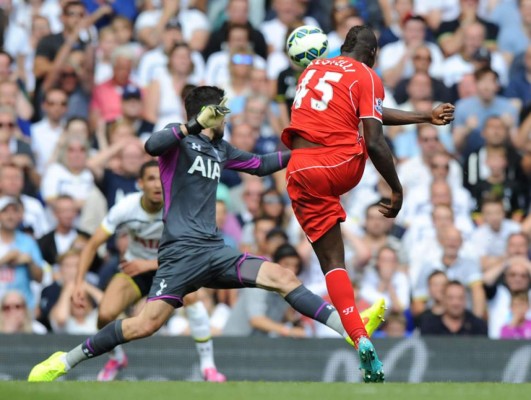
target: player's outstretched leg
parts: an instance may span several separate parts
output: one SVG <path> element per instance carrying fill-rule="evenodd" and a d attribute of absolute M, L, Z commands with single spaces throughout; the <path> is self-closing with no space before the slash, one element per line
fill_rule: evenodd
<path fill-rule="evenodd" d="M 187 295 L 184 299 L 185 308 L 190 326 L 191 334 L 195 342 L 200 361 L 200 369 L 204 380 L 210 382 L 226 382 L 226 377 L 217 370 L 214 360 L 213 342 L 211 337 L 210 324 L 208 313 L 204 305 L 200 300 L 196 292 Z"/>
<path fill-rule="evenodd" d="M 150 336 L 160 328 L 174 311 L 174 307 L 161 300 L 157 300 L 147 303 L 139 315 L 131 318 L 111 322 L 102 329 L 79 345 L 67 353 L 61 352 L 54 353 L 51 357 L 32 368 L 27 381 L 34 382 L 42 382 L 53 381 L 65 374 L 72 368 L 81 362 L 85 361 L 90 358 L 97 357 L 110 351 L 118 345 L 134 340 Z"/>

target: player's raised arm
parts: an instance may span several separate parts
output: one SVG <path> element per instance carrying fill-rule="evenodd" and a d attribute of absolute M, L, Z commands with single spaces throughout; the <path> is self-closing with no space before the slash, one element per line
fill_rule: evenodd
<path fill-rule="evenodd" d="M 228 160 L 224 168 L 240 171 L 259 176 L 266 176 L 285 168 L 291 156 L 291 151 L 280 151 L 263 155 L 260 155 L 243 151 L 236 148 L 228 144 Z"/>
<path fill-rule="evenodd" d="M 163 154 L 169 149 L 177 147 L 178 143 L 187 135 L 187 132 L 184 124 L 173 123 L 167 125 L 161 130 L 154 132 L 150 137 L 145 144 L 145 151 L 152 156 L 159 156 Z"/>
<path fill-rule="evenodd" d="M 412 112 L 388 108 L 383 107 L 383 125 L 403 125 L 421 123 L 430 123 L 434 125 L 446 125 L 454 120 L 454 116 L 455 106 L 449 103 L 445 103 L 434 108 L 431 112 L 422 112 L 410 111 Z"/>

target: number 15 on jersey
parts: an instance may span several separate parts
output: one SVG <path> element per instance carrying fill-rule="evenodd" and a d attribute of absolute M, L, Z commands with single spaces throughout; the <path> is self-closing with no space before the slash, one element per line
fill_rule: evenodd
<path fill-rule="evenodd" d="M 325 111 L 328 107 L 329 102 L 333 99 L 334 94 L 333 87 L 329 82 L 339 82 L 343 76 L 343 74 L 339 72 L 334 72 L 328 71 L 326 72 L 314 70 L 309 70 L 300 83 L 296 92 L 293 107 L 296 109 L 301 107 L 303 99 L 304 99 L 310 90 L 310 88 L 322 93 L 319 98 L 312 97 L 310 100 L 311 108 L 317 111 Z"/>

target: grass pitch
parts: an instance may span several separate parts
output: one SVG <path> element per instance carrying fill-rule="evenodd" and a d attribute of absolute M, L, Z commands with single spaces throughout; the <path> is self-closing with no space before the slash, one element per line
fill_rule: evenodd
<path fill-rule="evenodd" d="M 473 383 L 433 383 L 411 384 L 402 383 L 374 384 L 293 382 L 230 382 L 222 384 L 195 382 L 149 382 L 145 381 L 133 382 L 112 382 L 108 383 L 88 382 L 31 383 L 16 381 L 14 382 L 0 382 L 0 399 L 11 400 L 101 400 L 105 399 L 120 400 L 134 400 L 138 399 L 159 400 L 177 399 L 190 400 L 317 400 L 334 400 L 345 399 L 368 400 L 505 400 L 510 398 L 527 399 L 531 392 L 531 384 Z"/>

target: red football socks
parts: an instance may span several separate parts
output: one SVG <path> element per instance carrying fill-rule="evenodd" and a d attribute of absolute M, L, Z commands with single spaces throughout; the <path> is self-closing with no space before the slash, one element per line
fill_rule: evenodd
<path fill-rule="evenodd" d="M 331 301 L 338 311 L 344 328 L 349 336 L 356 345 L 361 337 L 368 337 L 365 327 L 355 304 L 354 291 L 350 279 L 346 270 L 342 268 L 338 268 L 328 272 L 325 276 L 328 291 Z"/>

